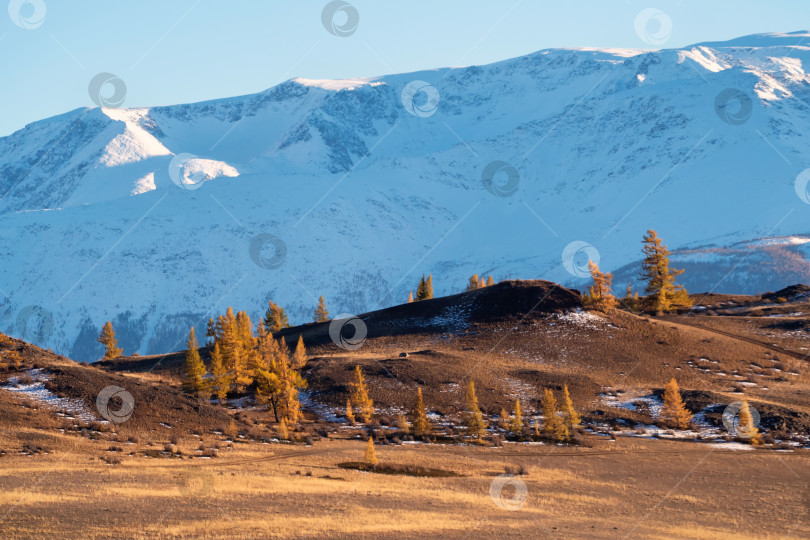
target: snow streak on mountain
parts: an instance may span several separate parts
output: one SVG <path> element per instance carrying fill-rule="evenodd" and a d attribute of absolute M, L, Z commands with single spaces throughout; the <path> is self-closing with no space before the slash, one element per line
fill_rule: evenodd
<path fill-rule="evenodd" d="M 599 258 L 602 269 L 616 272 L 617 291 L 637 275 L 642 234 L 653 227 L 677 253 L 672 261 L 688 268 L 683 280 L 691 291 L 762 292 L 809 278 L 810 205 L 801 172 L 810 166 L 806 134 L 810 125 L 810 33 L 756 35 L 676 50 L 550 49 L 494 64 L 342 81 L 293 79 L 255 95 L 178 106 L 124 109 L 82 109 L 34 123 L 0 141 L 0 277 L 2 330 L 79 359 L 98 358 L 97 335 L 104 321 L 112 320 L 125 352 L 157 353 L 179 348 L 188 330 L 231 305 L 259 317 L 269 298 L 288 308 L 292 322 L 306 322 L 322 294 L 332 312 L 362 312 L 404 301 L 422 273 L 432 273 L 436 294 L 459 291 L 473 272 L 504 278 L 543 278 L 581 287 L 587 258 Z"/>

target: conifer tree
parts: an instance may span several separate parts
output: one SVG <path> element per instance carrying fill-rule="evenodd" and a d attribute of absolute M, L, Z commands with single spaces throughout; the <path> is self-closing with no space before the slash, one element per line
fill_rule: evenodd
<path fill-rule="evenodd" d="M 206 343 L 209 349 L 213 346 L 214 341 L 216 337 L 216 326 L 214 322 L 213 318 L 209 318 L 207 325 L 206 334 Z"/>
<path fill-rule="evenodd" d="M 743 401 L 738 412 L 738 419 L 736 429 L 739 437 L 745 439 L 749 440 L 751 444 L 758 445 L 763 443 L 762 438 L 757 427 L 753 423 L 753 419 L 751 414 L 749 405 L 747 401 Z"/>
<path fill-rule="evenodd" d="M 237 351 L 234 359 L 233 374 L 236 386 L 242 391 L 253 382 L 251 366 L 256 366 L 258 362 L 258 353 L 255 339 L 252 332 L 252 323 L 248 315 L 245 311 L 239 311 L 236 317 L 236 336 L 237 342 L 236 347 Z"/>
<path fill-rule="evenodd" d="M 568 389 L 567 384 L 565 384 L 563 391 L 563 410 L 565 418 L 565 424 L 569 431 L 573 432 L 573 430 L 581 425 L 581 418 L 575 409 Z"/>
<path fill-rule="evenodd" d="M 318 305 L 314 311 L 314 322 L 325 322 L 329 320 L 329 312 L 326 307 L 324 297 L 320 295 Z"/>
<path fill-rule="evenodd" d="M 287 424 L 286 418 L 282 417 L 278 427 L 278 435 L 281 440 L 290 440 L 289 430 Z"/>
<path fill-rule="evenodd" d="M 282 337 L 282 346 L 280 346 L 280 352 L 277 370 L 281 385 L 279 404 L 281 405 L 283 415 L 292 426 L 298 422 L 300 412 L 300 404 L 298 396 L 299 390 L 306 387 L 306 381 L 301 377 L 299 372 L 291 368 L 288 350 Z"/>
<path fill-rule="evenodd" d="M 475 390 L 474 382 L 470 380 L 467 388 L 466 399 L 467 413 L 465 419 L 465 423 L 469 434 L 479 440 L 485 434 L 486 426 Z"/>
<path fill-rule="evenodd" d="M 514 409 L 514 413 L 510 421 L 509 428 L 513 435 L 518 436 L 522 435 L 523 431 L 523 420 L 521 408 L 519 399 L 516 399 Z"/>
<path fill-rule="evenodd" d="M 478 289 L 480 286 L 480 280 L 478 274 L 473 274 L 469 279 L 468 284 L 466 288 L 467 291 Z"/>
<path fill-rule="evenodd" d="M 407 303 L 411 303 L 414 301 L 413 292 L 414 291 L 409 291 L 409 295 L 407 301 Z"/>
<path fill-rule="evenodd" d="M 535 419 L 533 425 L 533 427 L 534 435 L 539 437 L 541 433 L 540 427 L 539 423 L 537 419 Z"/>
<path fill-rule="evenodd" d="M 648 281 L 645 290 L 648 295 L 647 302 L 648 308 L 658 312 L 667 312 L 676 307 L 690 307 L 692 303 L 684 287 L 675 284 L 675 278 L 683 273 L 683 270 L 670 270 L 669 251 L 653 229 L 649 229 L 643 239 L 643 252 L 645 257 L 642 263 L 642 279 Z"/>
<path fill-rule="evenodd" d="M 423 274 L 417 286 L 416 299 L 418 301 L 424 300 L 426 296 L 426 280 Z"/>
<path fill-rule="evenodd" d="M 185 371 L 184 386 L 187 392 L 195 394 L 204 399 L 210 398 L 210 393 L 207 382 L 205 378 L 206 372 L 206 368 L 200 357 L 199 350 L 199 346 L 193 325 L 190 330 L 189 338 L 187 342 L 187 349 L 185 357 Z"/>
<path fill-rule="evenodd" d="M 397 418 L 397 427 L 406 434 L 410 434 L 410 425 L 407 419 L 404 414 L 400 413 Z"/>
<path fill-rule="evenodd" d="M 613 274 L 601 272 L 598 266 L 594 262 L 589 260 L 588 266 L 593 282 L 593 284 L 589 290 L 584 296 L 583 303 L 587 308 L 605 312 L 615 307 L 615 298 L 611 290 Z"/>
<path fill-rule="evenodd" d="M 505 430 L 508 429 L 509 424 L 511 420 L 510 416 L 503 407 L 500 412 L 499 417 L 498 424 L 500 428 Z"/>
<path fill-rule="evenodd" d="M 230 379 L 227 368 L 225 367 L 219 342 L 215 342 L 214 347 L 211 353 L 211 363 L 212 381 L 215 391 L 215 395 L 222 404 L 226 403 L 227 395 L 230 390 Z"/>
<path fill-rule="evenodd" d="M 347 399 L 346 408 L 346 416 L 348 420 L 351 425 L 354 425 L 356 422 L 355 416 L 354 416 L 351 404 L 351 399 Z"/>
<path fill-rule="evenodd" d="M 429 434 L 431 430 L 431 425 L 427 417 L 427 414 L 423 399 L 421 387 L 418 387 L 416 400 L 412 412 L 412 422 L 414 433 L 419 436 L 423 437 Z"/>
<path fill-rule="evenodd" d="M 370 465 L 374 466 L 378 464 L 378 457 L 377 459 L 375 449 L 374 447 L 373 436 L 369 436 L 367 445 L 366 450 L 364 456 L 364 462 Z"/>
<path fill-rule="evenodd" d="M 277 423 L 284 418 L 281 409 L 280 402 L 283 388 L 283 384 L 275 366 L 272 368 L 264 369 L 260 369 L 255 373 L 256 391 L 256 398 L 257 402 L 263 405 L 269 405 Z"/>
<path fill-rule="evenodd" d="M 663 403 L 661 410 L 661 418 L 665 424 L 681 429 L 685 429 L 689 428 L 693 415 L 686 409 L 676 381 L 673 377 L 665 387 Z"/>
<path fill-rule="evenodd" d="M 481 277 L 479 281 L 478 289 L 479 288 L 483 288 L 487 285 L 485 285 L 485 281 L 483 277 Z"/>
<path fill-rule="evenodd" d="M 625 295 L 622 301 L 626 309 L 632 312 L 636 310 L 636 303 L 633 295 L 632 286 L 629 282 L 626 289 Z"/>
<path fill-rule="evenodd" d="M 307 360 L 307 356 L 306 349 L 304 344 L 303 337 L 299 335 L 299 337 L 294 353 L 292 357 L 292 365 L 293 369 L 299 369 L 303 368 L 306 364 Z"/>
<path fill-rule="evenodd" d="M 545 389 L 542 401 L 542 407 L 544 420 L 543 433 L 555 440 L 561 442 L 566 440 L 569 434 L 566 426 L 558 414 L 558 408 L 556 399 L 550 389 Z"/>
<path fill-rule="evenodd" d="M 271 350 L 272 348 L 271 341 L 275 344 L 271 334 L 266 331 L 262 319 L 256 324 L 256 344 L 255 349 L 250 357 L 251 362 L 246 366 L 253 380 L 257 378 L 259 371 L 270 369 L 271 363 L 275 357 Z"/>
<path fill-rule="evenodd" d="M 417 300 L 424 300 L 433 298 L 433 294 L 432 275 L 428 275 L 427 280 L 423 275 L 419 283 L 417 290 Z"/>
<path fill-rule="evenodd" d="M 373 400 L 370 398 L 363 374 L 359 365 L 355 367 L 354 380 L 351 384 L 351 401 L 356 406 L 361 418 L 364 423 L 370 422 L 374 414 Z"/>
<path fill-rule="evenodd" d="M 123 350 L 118 347 L 117 341 L 111 321 L 107 321 L 104 325 L 102 330 L 97 340 L 97 341 L 105 346 L 105 352 L 104 359 L 112 359 L 122 356 Z"/>
<path fill-rule="evenodd" d="M 217 324 L 217 334 L 214 345 L 219 344 L 223 365 L 229 375 L 229 384 L 241 391 L 253 382 L 248 370 L 248 365 L 256 362 L 250 358 L 254 350 L 250 319 L 244 311 L 234 315 L 233 307 L 228 307 L 225 316 L 219 316 Z"/>
<path fill-rule="evenodd" d="M 236 318 L 232 308 L 228 307 L 225 316 L 218 316 L 216 343 L 220 344 L 220 349 L 224 366 L 232 375 L 236 359 L 238 345 L 237 338 Z"/>
<path fill-rule="evenodd" d="M 299 390 L 306 387 L 306 382 L 297 371 L 291 368 L 289 356 L 285 347 L 278 347 L 278 354 L 269 369 L 260 369 L 256 376 L 257 390 L 257 399 L 263 404 L 269 404 L 276 420 L 284 419 L 289 426 L 297 423 L 300 415 L 300 404 L 298 396 Z"/>
<path fill-rule="evenodd" d="M 265 314 L 264 322 L 266 329 L 270 332 L 275 333 L 284 328 L 288 328 L 289 326 L 288 318 L 284 309 L 271 301 L 268 302 L 269 307 Z"/>
<path fill-rule="evenodd" d="M 490 286 L 494 285 L 494 280 L 492 275 L 490 275 L 487 280 L 486 285 L 486 286 Z"/>
<path fill-rule="evenodd" d="M 256 345 L 252 330 L 252 323 L 249 316 L 246 311 L 241 311 L 236 314 L 237 333 L 237 337 L 241 345 L 246 349 L 253 349 Z"/>

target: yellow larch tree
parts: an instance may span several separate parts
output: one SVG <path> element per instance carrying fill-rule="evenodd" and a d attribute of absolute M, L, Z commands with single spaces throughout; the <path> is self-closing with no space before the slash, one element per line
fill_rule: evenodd
<path fill-rule="evenodd" d="M 351 384 L 350 399 L 357 409 L 363 422 L 368 424 L 374 416 L 374 408 L 373 401 L 370 397 L 361 368 L 357 364 L 354 374 L 354 380 Z"/>
<path fill-rule="evenodd" d="M 412 412 L 412 424 L 414 433 L 419 436 L 428 436 L 431 430 L 431 425 L 427 417 L 426 409 L 423 398 L 421 387 L 418 387 L 416 400 Z"/>
<path fill-rule="evenodd" d="M 118 345 L 114 330 L 111 321 L 107 321 L 103 326 L 102 330 L 97 340 L 97 341 L 105 346 L 105 350 L 104 359 L 111 359 L 119 357 L 122 355 L 123 351 Z"/>
<path fill-rule="evenodd" d="M 544 420 L 543 429 L 543 433 L 555 440 L 561 442 L 566 440 L 569 435 L 567 427 L 559 416 L 558 404 L 551 389 L 545 389 L 542 401 L 542 408 Z"/>
<path fill-rule="evenodd" d="M 373 436 L 369 436 L 367 445 L 364 456 L 364 462 L 368 464 L 373 466 L 377 465 L 379 461 L 376 455 L 375 449 L 374 447 Z"/>
<path fill-rule="evenodd" d="M 666 424 L 681 429 L 686 429 L 690 427 L 691 422 L 693 415 L 686 407 L 684 403 L 676 380 L 673 377 L 665 387 L 663 403 L 661 410 L 661 419 Z"/>
<path fill-rule="evenodd" d="M 567 385 L 565 383 L 563 391 L 563 409 L 565 420 L 565 424 L 569 431 L 572 431 L 581 425 L 581 417 L 575 409 Z"/>

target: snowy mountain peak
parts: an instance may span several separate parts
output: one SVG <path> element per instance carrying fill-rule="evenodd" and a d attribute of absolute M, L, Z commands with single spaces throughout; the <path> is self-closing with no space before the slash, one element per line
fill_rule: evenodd
<path fill-rule="evenodd" d="M 810 123 L 810 33 L 762 34 L 660 51 L 612 49 L 550 49 L 488 65 L 333 81 L 294 78 L 257 94 L 175 106 L 122 109 L 81 109 L 34 123 L 0 141 L 0 326 L 17 337 L 28 331 L 19 313 L 49 313 L 56 322 L 53 333 L 32 340 L 78 358 L 95 358 L 99 326 L 111 319 L 126 351 L 155 352 L 176 348 L 190 327 L 231 305 L 259 316 L 269 298 L 285 306 L 295 322 L 307 321 L 317 296 L 324 295 L 333 312 L 362 312 L 404 300 L 418 274 L 432 272 L 437 294 L 458 291 L 473 272 L 505 278 L 542 278 L 580 287 L 585 281 L 578 262 L 562 259 L 565 252 L 589 257 L 598 254 L 604 269 L 616 272 L 616 285 L 636 280 L 640 238 L 649 227 L 657 229 L 686 270 L 686 286 L 736 292 L 771 291 L 810 277 L 807 243 L 777 240 L 808 236 L 810 221 L 796 178 L 810 163 L 805 137 Z M 683 219 L 686 207 L 697 220 Z"/>

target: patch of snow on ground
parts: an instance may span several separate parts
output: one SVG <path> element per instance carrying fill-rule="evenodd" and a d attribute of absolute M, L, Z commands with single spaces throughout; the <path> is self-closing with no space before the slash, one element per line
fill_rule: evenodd
<path fill-rule="evenodd" d="M 336 423 L 345 423 L 348 421 L 343 417 L 339 416 L 334 409 L 324 404 L 317 402 L 312 396 L 311 392 L 300 390 L 298 394 L 300 403 L 303 408 L 311 411 L 321 418 L 329 422 Z"/>
<path fill-rule="evenodd" d="M 34 380 L 31 384 L 20 384 L 20 377 L 11 377 L 6 385 L 0 387 L 1 389 L 19 394 L 57 411 L 65 413 L 70 417 L 78 419 L 84 422 L 94 422 L 100 420 L 91 411 L 81 399 L 59 397 L 46 389 L 44 383 L 50 379 L 49 374 L 40 369 L 30 369 L 27 374 Z M 101 423 L 107 423 L 103 419 Z"/>
<path fill-rule="evenodd" d="M 632 410 L 646 409 L 654 419 L 659 417 L 663 400 L 654 395 L 636 395 L 624 394 L 620 395 L 600 394 L 601 403 L 607 406 Z"/>
<path fill-rule="evenodd" d="M 601 317 L 590 312 L 577 308 L 576 310 L 561 314 L 555 314 L 555 318 L 559 320 L 575 324 L 579 326 L 596 329 L 603 325 L 607 324 L 607 321 Z"/>

